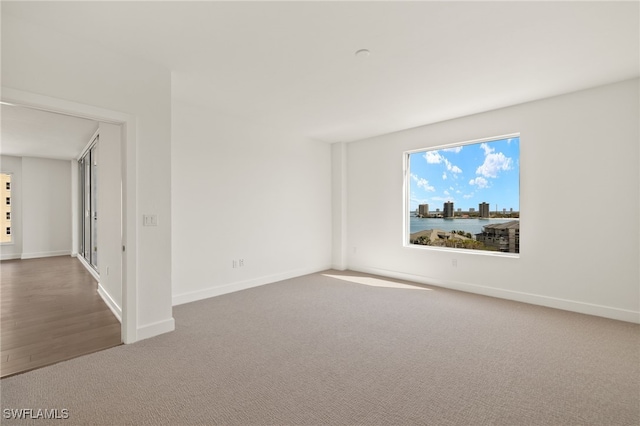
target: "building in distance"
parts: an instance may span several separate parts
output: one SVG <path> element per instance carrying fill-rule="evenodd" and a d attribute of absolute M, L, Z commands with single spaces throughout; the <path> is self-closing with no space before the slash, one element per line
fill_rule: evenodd
<path fill-rule="evenodd" d="M 449 201 L 444 203 L 443 212 L 443 217 L 446 218 L 453 218 L 455 217 L 454 208 L 454 203 Z"/>
<path fill-rule="evenodd" d="M 482 218 L 489 218 L 490 216 L 489 208 L 489 204 L 485 202 L 479 204 L 479 216 Z"/>
<path fill-rule="evenodd" d="M 427 204 L 420 204 L 418 207 L 418 217 L 424 218 L 429 217 L 429 205 Z"/>

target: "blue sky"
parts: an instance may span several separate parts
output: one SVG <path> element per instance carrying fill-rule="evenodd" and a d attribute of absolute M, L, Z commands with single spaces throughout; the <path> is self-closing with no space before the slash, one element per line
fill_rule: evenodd
<path fill-rule="evenodd" d="M 474 207 L 477 212 L 479 203 L 486 202 L 490 204 L 490 210 L 494 212 L 497 203 L 499 212 L 504 208 L 519 211 L 519 158 L 520 144 L 519 137 L 459 146 L 452 148 L 412 153 L 410 157 L 410 210 L 414 212 L 419 204 L 429 204 L 429 211 L 435 211 L 438 207 L 442 212 L 444 201 L 453 201 L 455 210 L 460 208 L 464 211 Z"/>

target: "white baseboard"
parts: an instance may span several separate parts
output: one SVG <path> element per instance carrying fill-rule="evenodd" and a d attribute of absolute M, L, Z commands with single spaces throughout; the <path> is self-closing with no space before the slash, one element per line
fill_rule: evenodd
<path fill-rule="evenodd" d="M 330 269 L 329 265 L 321 268 L 299 269 L 273 275 L 261 277 L 249 280 L 241 281 L 208 288 L 202 290 L 174 295 L 172 299 L 173 306 L 179 305 L 209 298 L 272 283 L 284 280 L 314 273 Z"/>
<path fill-rule="evenodd" d="M 28 253 L 24 253 L 21 255 L 21 259 L 29 259 L 38 258 L 50 257 L 68 255 L 72 254 L 70 250 L 63 250 L 61 251 L 40 252 Z"/>
<path fill-rule="evenodd" d="M 144 326 L 138 327 L 137 332 L 136 341 L 138 341 L 157 336 L 158 335 L 173 331 L 175 330 L 175 322 L 173 317 L 166 320 L 160 321 L 150 324 Z"/>
<path fill-rule="evenodd" d="M 118 320 L 122 323 L 122 310 L 105 289 L 98 282 L 98 293 L 102 298 L 107 305 L 114 314 Z"/>
<path fill-rule="evenodd" d="M 593 304 L 565 299 L 508 290 L 454 281 L 444 281 L 416 275 L 381 269 L 365 267 L 348 268 L 353 271 L 367 273 L 429 285 L 504 299 L 563 310 L 634 323 L 640 323 L 640 312 Z"/>
<path fill-rule="evenodd" d="M 82 256 L 78 256 L 76 257 L 85 268 L 94 278 L 99 284 L 100 280 L 99 274 Z"/>
<path fill-rule="evenodd" d="M 19 253 L 15 253 L 17 254 L 9 253 L 11 254 L 4 254 L 0 256 L 0 260 L 10 260 L 21 259 L 22 257 L 23 256 Z"/>

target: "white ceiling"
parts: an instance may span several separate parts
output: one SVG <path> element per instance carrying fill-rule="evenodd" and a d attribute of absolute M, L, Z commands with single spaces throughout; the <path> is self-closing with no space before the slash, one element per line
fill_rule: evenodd
<path fill-rule="evenodd" d="M 98 127 L 98 123 L 94 121 L 80 118 L 23 107 L 1 104 L 1 136 L 0 153 L 4 155 L 38 157 L 58 159 L 72 159 L 77 157 L 88 143 Z"/>
<path fill-rule="evenodd" d="M 350 141 L 640 76 L 639 2 L 222 2 L 81 2 L 2 2 L 2 12 L 166 67 L 172 71 L 173 98 L 266 124 L 288 128 L 303 136 L 329 142 Z M 368 58 L 358 58 L 353 54 L 364 47 L 372 52 Z"/>

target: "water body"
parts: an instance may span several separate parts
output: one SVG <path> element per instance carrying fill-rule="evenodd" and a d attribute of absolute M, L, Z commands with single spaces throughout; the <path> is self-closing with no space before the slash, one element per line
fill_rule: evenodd
<path fill-rule="evenodd" d="M 410 233 L 414 233 L 420 231 L 430 229 L 439 229 L 445 231 L 460 230 L 474 234 L 481 233 L 483 227 L 488 225 L 509 222 L 515 219 L 479 219 L 475 218 L 465 219 L 453 219 L 431 218 L 419 218 L 412 215 L 410 218 Z"/>

